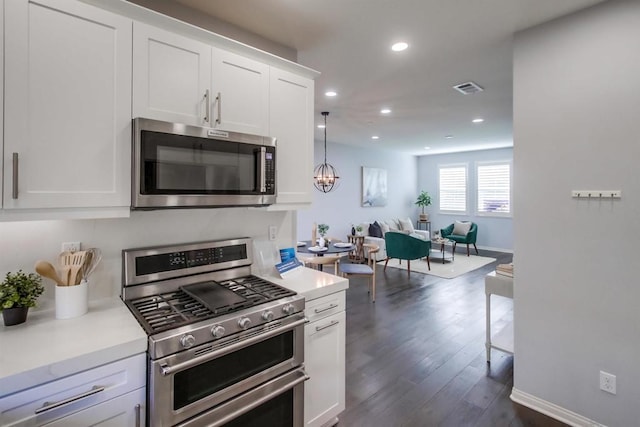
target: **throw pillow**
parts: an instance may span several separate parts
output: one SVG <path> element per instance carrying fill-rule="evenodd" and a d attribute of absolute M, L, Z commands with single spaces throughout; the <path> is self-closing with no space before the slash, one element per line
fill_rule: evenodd
<path fill-rule="evenodd" d="M 465 222 L 455 221 L 454 226 L 452 233 L 452 234 L 456 235 L 465 236 L 467 235 L 471 227 L 471 222 Z"/>
<path fill-rule="evenodd" d="M 412 233 L 415 231 L 413 226 L 412 223 L 411 219 L 407 218 L 406 220 L 400 219 L 399 218 L 399 223 L 402 230 L 411 232 Z"/>
<path fill-rule="evenodd" d="M 385 222 L 379 222 L 381 229 L 383 235 L 390 231 L 390 229 L 389 225 Z"/>
<path fill-rule="evenodd" d="M 410 233 L 409 236 L 423 240 L 426 240 L 426 237 L 420 234 L 414 233 Z"/>
<path fill-rule="evenodd" d="M 373 237 L 382 238 L 383 236 L 382 230 L 380 225 L 379 225 L 377 221 L 376 221 L 369 226 L 369 236 Z"/>
<path fill-rule="evenodd" d="M 396 220 L 392 219 L 391 220 L 387 220 L 386 222 L 389 226 L 390 231 L 400 231 L 400 228 Z"/>

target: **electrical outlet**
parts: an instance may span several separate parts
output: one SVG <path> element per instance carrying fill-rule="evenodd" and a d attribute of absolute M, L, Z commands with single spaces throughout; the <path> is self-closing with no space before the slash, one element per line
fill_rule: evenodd
<path fill-rule="evenodd" d="M 602 371 L 600 371 L 600 389 L 604 391 L 616 395 L 616 376 L 612 374 Z"/>
<path fill-rule="evenodd" d="M 273 225 L 269 226 L 269 240 L 273 241 L 276 240 L 277 234 L 277 226 Z"/>
<path fill-rule="evenodd" d="M 72 252 L 76 252 L 81 250 L 81 242 L 63 242 L 61 246 L 61 249 L 64 253 L 65 251 Z"/>

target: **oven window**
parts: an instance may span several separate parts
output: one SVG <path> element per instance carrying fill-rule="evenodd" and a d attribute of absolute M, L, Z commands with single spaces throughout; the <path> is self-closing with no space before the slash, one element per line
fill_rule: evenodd
<path fill-rule="evenodd" d="M 294 332 L 290 331 L 261 342 L 179 372 L 174 375 L 174 411 L 215 393 L 271 367 L 291 359 L 293 355 Z"/>
<path fill-rule="evenodd" d="M 272 399 L 260 406 L 239 417 L 224 425 L 226 427 L 263 427 L 268 426 L 289 427 L 293 427 L 293 413 L 294 415 L 293 403 L 294 399 L 293 394 L 293 390 L 290 390 Z"/>

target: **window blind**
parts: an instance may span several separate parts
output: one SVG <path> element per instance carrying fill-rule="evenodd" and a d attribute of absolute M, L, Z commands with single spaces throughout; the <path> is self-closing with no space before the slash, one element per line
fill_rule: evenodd
<path fill-rule="evenodd" d="M 451 167 L 439 167 L 439 209 L 442 211 L 467 212 L 466 201 L 467 175 L 466 170 L 466 166 L 455 166 Z"/>
<path fill-rule="evenodd" d="M 511 202 L 510 198 L 511 190 L 511 167 L 510 163 L 498 163 L 500 164 L 482 165 L 478 165 L 477 170 L 477 213 L 488 213 L 507 214 L 511 213 Z"/>

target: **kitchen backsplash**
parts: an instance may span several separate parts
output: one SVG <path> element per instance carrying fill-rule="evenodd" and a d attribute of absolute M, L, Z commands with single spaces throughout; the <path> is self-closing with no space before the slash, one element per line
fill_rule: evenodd
<path fill-rule="evenodd" d="M 226 208 L 221 209 L 168 210 L 158 211 L 133 211 L 130 218 L 86 220 L 8 222 L 0 222 L 0 274 L 2 279 L 7 272 L 21 270 L 32 273 L 35 262 L 40 259 L 55 262 L 60 251 L 62 242 L 81 241 L 83 248 L 98 247 L 103 251 L 103 260 L 91 277 L 89 300 L 119 295 L 121 286 L 121 250 L 128 248 L 248 236 L 262 241 L 268 239 L 268 229 L 271 224 L 278 227 L 277 242 L 295 242 L 295 211 L 271 212 L 262 209 Z M 54 298 L 54 283 L 44 278 L 45 292 L 41 298 L 45 302 Z"/>

